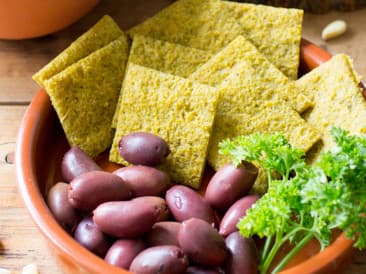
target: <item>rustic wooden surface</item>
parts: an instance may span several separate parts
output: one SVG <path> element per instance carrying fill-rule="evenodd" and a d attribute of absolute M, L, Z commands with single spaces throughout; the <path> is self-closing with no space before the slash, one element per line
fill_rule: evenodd
<path fill-rule="evenodd" d="M 41 274 L 61 274 L 62 272 L 54 258 L 50 255 L 45 242 L 26 211 L 17 193 L 14 160 L 13 155 L 18 127 L 25 110 L 38 88 L 32 80 L 31 75 L 52 58 L 72 41 L 92 25 L 99 18 L 105 14 L 109 14 L 115 18 L 122 28 L 126 29 L 172 1 L 155 0 L 145 1 L 141 0 L 135 1 L 122 0 L 118 1 L 105 0 L 89 14 L 67 29 L 45 37 L 20 41 L 10 41 L 0 40 L 0 160 L 0 267 L 10 269 L 18 273 L 25 264 L 36 262 L 39 266 Z M 333 54 L 343 52 L 353 57 L 357 71 L 362 75 L 366 75 L 366 8 L 357 11 L 345 13 L 333 12 L 323 15 L 305 14 L 303 36 L 325 48 Z M 321 28 L 334 19 L 344 19 L 348 24 L 349 28 L 346 34 L 336 39 L 326 42 L 322 41 L 320 37 Z M 366 273 L 366 252 L 359 252 L 348 269 L 346 273 L 353 274 Z M 131 16 L 135 13 L 139 16 Z"/>

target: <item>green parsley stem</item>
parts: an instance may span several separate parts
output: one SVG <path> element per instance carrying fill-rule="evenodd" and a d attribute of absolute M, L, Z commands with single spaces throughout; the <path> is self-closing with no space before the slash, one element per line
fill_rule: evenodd
<path fill-rule="evenodd" d="M 313 234 L 312 233 L 308 233 L 292 250 L 288 253 L 274 269 L 272 272 L 272 274 L 278 273 L 278 272 L 282 270 L 282 269 L 298 252 L 313 238 Z"/>

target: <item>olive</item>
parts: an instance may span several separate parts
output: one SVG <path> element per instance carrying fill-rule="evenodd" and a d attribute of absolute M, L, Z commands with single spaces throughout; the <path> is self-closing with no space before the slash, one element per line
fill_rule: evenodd
<path fill-rule="evenodd" d="M 139 165 L 154 166 L 161 164 L 170 152 L 168 145 L 165 140 L 158 136 L 151 133 L 145 132 L 135 132 L 124 136 L 120 140 L 118 144 L 118 149 L 120 156 L 128 162 L 135 165 Z"/>

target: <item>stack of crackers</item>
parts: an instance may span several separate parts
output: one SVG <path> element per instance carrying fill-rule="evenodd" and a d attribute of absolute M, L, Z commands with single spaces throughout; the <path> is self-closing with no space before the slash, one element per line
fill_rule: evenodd
<path fill-rule="evenodd" d="M 319 152 L 333 146 L 328 132 L 331 126 L 339 126 L 356 134 L 366 133 L 366 105 L 359 88 L 360 77 L 356 73 L 348 56 L 340 54 L 297 80 L 303 14 L 301 10 L 215 0 L 178 0 L 152 17 L 124 33 L 108 15 L 104 17 L 34 76 L 35 81 L 45 88 L 58 115 L 70 145 L 76 145 L 93 157 L 108 149 L 110 161 L 127 165 L 118 153 L 118 141 L 126 134 L 137 131 L 149 132 L 160 136 L 168 142 L 171 153 L 161 168 L 167 171 L 175 182 L 199 188 L 206 162 L 216 170 L 230 160 L 218 153 L 218 144 L 225 139 L 257 132 L 269 133 L 282 132 L 292 144 L 306 152 L 315 160 Z M 254 188 L 258 192 L 265 192 L 265 184 L 259 176 Z"/>

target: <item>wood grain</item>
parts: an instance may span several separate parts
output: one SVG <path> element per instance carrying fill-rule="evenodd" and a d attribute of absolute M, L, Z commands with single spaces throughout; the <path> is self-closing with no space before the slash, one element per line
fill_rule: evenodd
<path fill-rule="evenodd" d="M 42 236 L 31 220 L 22 203 L 17 193 L 15 170 L 13 155 L 18 128 L 26 107 L 38 89 L 37 85 L 31 79 L 32 74 L 55 56 L 72 41 L 92 25 L 104 14 L 109 14 L 116 19 L 122 28 L 126 29 L 142 20 L 173 1 L 165 0 L 135 1 L 121 0 L 105 0 L 89 14 L 70 27 L 60 32 L 39 38 L 20 41 L 8 41 L 0 40 L 0 128 L 1 132 L 0 137 L 0 266 L 20 273 L 21 268 L 27 263 L 35 262 L 39 265 L 41 274 L 61 274 L 62 272 L 49 250 Z M 323 15 L 306 14 L 304 20 L 303 36 L 325 48 L 332 53 L 344 52 L 353 57 L 357 71 L 362 75 L 366 75 L 366 31 L 365 26 L 366 8 L 358 11 L 346 13 L 334 12 Z M 326 42 L 321 40 L 320 35 L 322 28 L 334 19 L 343 19 L 348 23 L 349 29 L 345 35 L 336 39 Z M 359 252 L 346 272 L 350 274 L 357 274 L 366 273 L 366 252 Z"/>

